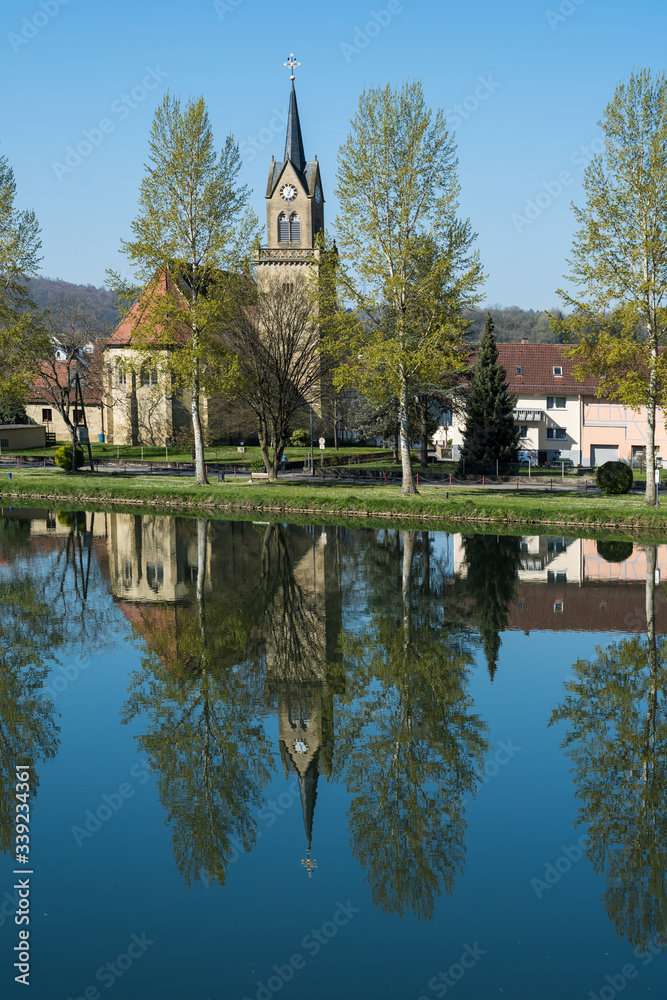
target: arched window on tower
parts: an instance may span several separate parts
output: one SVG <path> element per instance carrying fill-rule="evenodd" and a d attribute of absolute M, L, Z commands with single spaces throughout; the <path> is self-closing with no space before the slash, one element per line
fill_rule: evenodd
<path fill-rule="evenodd" d="M 293 213 L 290 218 L 290 241 L 300 241 L 300 221 L 299 217 L 297 213 Z"/>
<path fill-rule="evenodd" d="M 286 213 L 282 212 L 278 218 L 278 242 L 288 242 L 290 238 L 289 225 L 288 219 Z"/>

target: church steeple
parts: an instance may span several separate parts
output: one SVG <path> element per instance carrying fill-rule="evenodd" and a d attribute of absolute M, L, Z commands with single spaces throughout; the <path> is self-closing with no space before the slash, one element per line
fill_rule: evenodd
<path fill-rule="evenodd" d="M 294 81 L 292 76 L 292 82 L 287 127 L 284 160 L 289 161 L 302 175 L 305 169 L 306 162 L 302 138 Z"/>
<path fill-rule="evenodd" d="M 316 156 L 311 160 L 306 159 L 302 135 L 294 79 L 294 68 L 300 65 L 292 53 L 284 65 L 289 67 L 291 85 L 284 156 L 280 163 L 271 157 L 266 193 L 267 217 L 267 246 L 259 248 L 256 259 L 259 266 L 257 276 L 260 284 L 271 274 L 276 275 L 279 267 L 288 285 L 290 274 L 316 263 L 319 253 L 316 237 L 324 228 L 324 201 L 319 164 Z"/>

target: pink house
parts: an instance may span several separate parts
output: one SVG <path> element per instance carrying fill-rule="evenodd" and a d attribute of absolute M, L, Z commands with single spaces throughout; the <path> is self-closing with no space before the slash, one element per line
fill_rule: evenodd
<path fill-rule="evenodd" d="M 646 448 L 646 408 L 636 411 L 597 397 L 598 380 L 593 377 L 579 383 L 574 376 L 574 362 L 566 356 L 564 344 L 498 344 L 499 361 L 505 369 L 509 390 L 518 397 L 513 416 L 521 434 L 519 448 L 537 464 L 567 459 L 586 467 L 598 466 L 609 460 L 620 460 L 629 463 Z M 657 414 L 655 442 L 656 452 L 667 460 L 667 436 L 663 413 Z M 456 459 L 463 441 L 462 417 L 456 417 L 447 431 L 453 442 L 453 452 Z"/>

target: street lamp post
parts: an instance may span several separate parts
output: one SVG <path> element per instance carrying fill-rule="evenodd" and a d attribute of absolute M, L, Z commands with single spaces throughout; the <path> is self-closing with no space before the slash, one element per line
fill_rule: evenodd
<path fill-rule="evenodd" d="M 310 466 L 311 476 L 314 476 L 314 466 L 313 443 L 313 421 L 312 398 L 312 385 L 310 391 L 310 459 Z"/>

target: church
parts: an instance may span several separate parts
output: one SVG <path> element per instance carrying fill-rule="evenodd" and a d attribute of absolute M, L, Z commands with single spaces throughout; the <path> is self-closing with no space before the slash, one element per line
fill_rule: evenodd
<path fill-rule="evenodd" d="M 292 54 L 286 64 L 291 70 L 291 87 L 284 155 L 281 161 L 271 158 L 266 193 L 266 245 L 257 248 L 255 258 L 256 280 L 261 291 L 277 281 L 288 287 L 318 264 L 321 253 L 317 238 L 324 230 L 324 198 L 318 159 L 306 160 L 294 82 L 294 67 L 298 64 Z M 186 392 L 172 386 L 169 377 L 149 369 L 133 373 L 123 361 L 131 362 L 138 355 L 132 343 L 146 303 L 139 299 L 117 327 L 104 348 L 104 393 L 103 406 L 108 442 L 112 444 L 161 445 L 172 442 L 192 427 Z M 212 443 L 231 434 L 217 400 L 204 397 L 199 401 L 205 443 Z M 168 294 L 177 297 L 183 294 L 169 274 L 163 273 L 156 277 L 148 296 Z M 240 437 L 247 437 L 254 432 L 249 426 Z"/>

